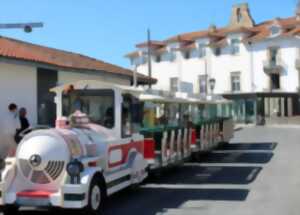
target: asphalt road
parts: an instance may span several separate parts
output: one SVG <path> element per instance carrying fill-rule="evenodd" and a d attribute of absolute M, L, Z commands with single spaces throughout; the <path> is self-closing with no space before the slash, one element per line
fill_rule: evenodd
<path fill-rule="evenodd" d="M 159 178 L 151 177 L 138 190 L 126 190 L 111 197 L 108 201 L 104 211 L 104 215 L 160 215 L 197 215 L 201 214 L 210 215 L 214 214 L 231 215 L 251 215 L 258 214 L 287 215 L 299 215 L 300 211 L 299 201 L 300 197 L 300 170 L 300 129 L 292 128 L 268 128 L 258 127 L 256 128 L 246 128 L 237 132 L 231 144 L 202 157 L 201 162 L 194 162 L 188 163 L 181 167 L 166 172 Z M 23 215 L 50 214 L 37 211 L 23 211 Z"/>

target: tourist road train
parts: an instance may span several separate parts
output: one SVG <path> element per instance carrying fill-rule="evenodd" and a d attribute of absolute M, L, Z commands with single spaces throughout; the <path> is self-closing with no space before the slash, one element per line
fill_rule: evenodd
<path fill-rule="evenodd" d="M 164 168 L 180 165 L 193 157 L 197 159 L 205 152 L 212 150 L 220 144 L 228 143 L 233 134 L 233 122 L 231 116 L 231 102 L 223 99 L 219 100 L 203 100 L 189 97 L 183 94 L 178 95 L 150 92 L 136 88 L 94 81 L 80 81 L 51 89 L 56 94 L 55 101 L 57 108 L 57 118 L 55 128 L 34 130 L 24 136 L 14 156 L 0 162 L 1 173 L 0 190 L 0 206 L 4 214 L 17 214 L 19 207 L 27 206 L 66 209 L 71 209 L 89 214 L 97 214 L 101 213 L 105 198 L 125 188 L 139 185 L 152 172 L 159 172 Z"/>

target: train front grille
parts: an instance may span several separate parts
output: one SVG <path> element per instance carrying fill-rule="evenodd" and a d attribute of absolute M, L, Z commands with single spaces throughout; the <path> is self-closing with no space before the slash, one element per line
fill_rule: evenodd
<path fill-rule="evenodd" d="M 37 170 L 35 169 L 31 166 L 29 161 L 24 159 L 19 159 L 20 168 L 23 175 L 29 180 L 33 183 L 40 184 L 46 184 L 50 183 L 55 180 L 60 176 L 63 171 L 65 165 L 65 161 L 49 161 L 44 169 L 45 170 Z"/>

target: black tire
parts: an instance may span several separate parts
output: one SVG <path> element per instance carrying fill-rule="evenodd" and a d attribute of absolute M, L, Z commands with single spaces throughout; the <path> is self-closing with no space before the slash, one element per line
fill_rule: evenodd
<path fill-rule="evenodd" d="M 197 153 L 192 154 L 192 160 L 195 162 L 199 163 L 201 161 L 202 157 L 200 153 L 201 152 L 197 152 Z"/>
<path fill-rule="evenodd" d="M 3 208 L 1 210 L 2 214 L 5 215 L 12 215 L 19 214 L 19 208 L 17 206 L 13 205 L 6 205 L 8 206 L 3 206 Z"/>
<path fill-rule="evenodd" d="M 138 190 L 140 188 L 140 184 L 131 184 L 133 185 L 129 186 L 130 191 L 134 191 L 134 192 Z"/>
<path fill-rule="evenodd" d="M 99 215 L 103 214 L 103 210 L 105 201 L 107 197 L 106 190 L 105 182 L 103 177 L 100 175 L 95 175 L 90 185 L 88 197 L 88 204 L 84 209 L 84 213 L 90 215 Z M 98 206 L 95 206 L 98 204 L 94 202 L 95 198 L 97 199 L 98 198 L 99 202 Z M 94 195 L 100 195 L 97 197 Z"/>

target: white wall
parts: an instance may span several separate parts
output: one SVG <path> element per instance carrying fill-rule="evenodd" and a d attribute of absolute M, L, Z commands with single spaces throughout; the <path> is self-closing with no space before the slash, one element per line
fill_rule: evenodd
<path fill-rule="evenodd" d="M 119 77 L 115 76 L 111 76 L 107 74 L 104 74 L 99 72 L 99 75 L 95 74 L 88 74 L 76 72 L 64 71 L 59 71 L 58 76 L 58 80 L 59 84 L 63 84 L 67 83 L 74 82 L 81 80 L 95 80 L 107 82 L 110 82 L 118 84 L 126 85 L 130 85 L 130 81 L 129 78 L 125 78 L 122 76 Z"/>
<path fill-rule="evenodd" d="M 28 118 L 31 124 L 37 124 L 37 89 L 36 68 L 29 66 L 24 66 L 4 63 L 0 62 L 0 118 L 8 112 L 7 108 L 10 103 L 16 103 L 20 107 L 25 107 L 28 111 Z"/>
<path fill-rule="evenodd" d="M 222 48 L 222 54 L 219 56 L 215 56 L 211 48 L 207 47 L 206 50 L 206 57 L 202 58 L 195 56 L 189 59 L 184 59 L 179 51 L 175 51 L 176 57 L 174 61 L 163 61 L 159 63 L 153 61 L 152 76 L 158 79 L 158 84 L 153 88 L 163 90 L 170 90 L 169 82 L 171 77 L 179 77 L 183 81 L 192 83 L 194 88 L 194 93 L 199 93 L 198 76 L 205 74 L 205 63 L 207 66 L 207 73 L 210 78 L 216 78 L 216 84 L 214 93 L 221 94 L 231 92 L 231 72 L 241 72 L 241 92 L 245 93 L 254 92 L 262 92 L 269 88 L 269 77 L 264 73 L 263 63 L 267 58 L 267 51 L 269 47 L 276 46 L 280 47 L 280 55 L 281 55 L 285 65 L 285 69 L 284 73 L 281 77 L 281 91 L 286 92 L 296 92 L 299 82 L 298 72 L 295 66 L 295 61 L 299 56 L 300 38 L 282 37 L 269 39 L 256 43 L 251 46 L 241 43 L 240 48 L 240 53 L 236 55 L 232 55 L 229 46 Z M 148 76 L 148 71 L 147 62 L 137 67 L 137 71 Z M 228 36 L 228 41 L 233 38 L 238 38 L 242 39 L 243 34 L 233 34 Z"/>
<path fill-rule="evenodd" d="M 277 46 L 275 47 L 280 47 L 280 54 L 283 61 L 285 65 L 285 70 L 281 78 L 281 90 L 287 92 L 296 92 L 297 88 L 299 85 L 299 81 L 298 71 L 295 66 L 295 62 L 299 55 L 298 56 L 300 45 L 300 40 L 297 38 L 276 38 L 257 43 L 253 45 L 254 57 L 254 65 L 255 75 L 254 80 L 255 78 L 256 91 L 260 92 L 265 90 L 269 85 L 269 79 L 267 75 L 262 71 L 263 63 L 267 58 L 267 48 Z"/>
<path fill-rule="evenodd" d="M 36 67 L 30 66 L 12 64 L 0 62 L 0 120 L 3 115 L 7 113 L 7 106 L 11 103 L 16 103 L 20 107 L 25 107 L 28 111 L 28 119 L 32 125 L 37 125 L 37 71 Z M 130 85 L 130 79 L 125 79 L 122 75 L 120 78 L 107 75 L 103 75 L 103 73 L 99 73 L 99 75 L 95 75 L 72 72 L 59 71 L 58 75 L 59 83 L 67 83 L 76 81 L 81 80 L 98 80 L 116 83 L 119 84 Z"/>

